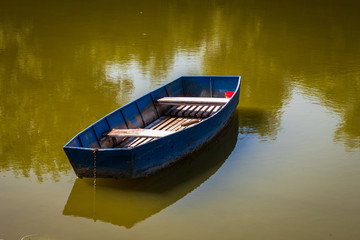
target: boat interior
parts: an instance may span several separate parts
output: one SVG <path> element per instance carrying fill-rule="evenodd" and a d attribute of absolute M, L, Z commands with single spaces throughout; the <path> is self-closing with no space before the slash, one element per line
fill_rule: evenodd
<path fill-rule="evenodd" d="M 87 128 L 72 139 L 67 146 L 86 148 L 133 148 L 167 135 L 171 134 L 199 123 L 219 111 L 230 99 L 237 87 L 238 81 L 238 77 L 182 77 L 114 111 Z"/>
<path fill-rule="evenodd" d="M 126 130 L 122 131 L 115 131 L 118 129 L 112 129 L 109 133 L 105 134 L 101 141 L 100 140 L 100 145 L 105 146 L 114 146 L 118 148 L 124 148 L 135 147 L 150 141 L 152 141 L 159 137 L 165 136 L 174 132 L 184 129 L 200 122 L 204 119 L 214 114 L 219 111 L 222 106 L 209 105 L 192 105 L 191 103 L 187 105 L 175 105 L 165 112 L 165 114 L 154 121 L 142 129 L 134 129 L 135 131 L 132 130 L 130 134 L 126 136 Z M 145 131 L 148 129 L 156 131 Z M 156 132 L 160 132 L 157 136 Z"/>

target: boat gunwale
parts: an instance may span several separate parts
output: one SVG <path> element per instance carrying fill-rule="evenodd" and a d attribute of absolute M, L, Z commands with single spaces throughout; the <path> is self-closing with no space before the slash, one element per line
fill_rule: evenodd
<path fill-rule="evenodd" d="M 176 81 L 182 78 L 202 78 L 207 77 L 211 78 L 212 77 L 216 78 L 220 77 L 231 78 L 238 78 L 238 83 L 233 95 L 225 105 L 218 111 L 214 114 L 206 118 L 199 123 L 204 122 L 214 117 L 224 109 L 233 99 L 237 94 L 240 88 L 241 84 L 241 76 L 223 76 L 219 75 L 219 76 L 215 75 L 209 76 L 197 75 L 199 76 L 181 76 L 172 81 L 149 92 L 137 98 L 107 114 L 93 123 L 81 131 L 72 138 L 65 144 L 63 148 L 66 149 L 88 150 L 93 151 L 96 149 L 101 152 L 110 151 L 131 151 L 138 148 L 153 142 L 157 141 L 157 139 L 154 140 L 138 146 L 127 148 L 92 148 L 82 147 L 68 146 L 71 142 L 84 132 L 92 127 L 96 124 L 117 111 L 137 101 L 137 100 L 162 88 L 165 88 L 167 94 L 166 86 L 167 86 Z M 174 135 L 185 130 L 190 129 L 198 125 L 199 124 L 195 124 L 188 127 L 175 132 L 161 138 L 166 138 Z"/>

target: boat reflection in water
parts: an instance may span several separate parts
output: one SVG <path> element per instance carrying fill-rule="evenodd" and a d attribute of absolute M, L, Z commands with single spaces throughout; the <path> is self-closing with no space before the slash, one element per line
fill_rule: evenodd
<path fill-rule="evenodd" d="M 123 179 L 118 180 L 112 179 L 97 179 L 97 185 L 94 189 L 92 179 L 76 179 L 64 209 L 63 214 L 107 222 L 128 228 L 132 227 L 137 223 L 144 220 L 157 213 L 176 202 L 198 187 L 209 178 L 221 167 L 233 150 L 237 142 L 238 130 L 238 117 L 236 112 L 226 127 L 212 140 L 202 148 L 174 165 L 152 176 L 142 179 L 127 180 Z"/>

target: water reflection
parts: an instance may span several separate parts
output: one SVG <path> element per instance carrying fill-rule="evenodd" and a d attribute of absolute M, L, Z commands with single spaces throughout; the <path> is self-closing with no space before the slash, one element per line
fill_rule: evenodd
<path fill-rule="evenodd" d="M 330 236 L 342 239 L 358 239 L 359 232 L 354 223 L 359 222 L 359 164 L 359 152 L 345 152 L 360 150 L 360 29 L 359 0 L 314 0 L 277 1 L 255 0 L 213 0 L 121 1 L 115 0 L 89 1 L 1 0 L 0 7 L 0 166 L 0 204 L 0 239 L 18 239 L 30 233 L 36 233 L 56 239 L 140 239 L 146 236 L 152 239 L 161 238 L 170 234 L 176 238 L 220 239 L 225 229 L 229 238 L 256 239 L 322 239 Z M 148 91 L 162 85 L 180 75 L 243 75 L 238 118 L 229 149 L 214 151 L 215 159 L 205 150 L 166 173 L 139 185 L 100 179 L 94 196 L 91 181 L 78 180 L 71 186 L 75 176 L 61 147 L 69 138 L 104 115 Z M 143 219 L 148 221 L 124 232 L 118 225 L 130 228 Z M 232 146 L 238 133 L 238 139 L 245 138 L 236 147 Z M 115 224 L 93 224 L 92 219 Z M 203 164 L 210 160 L 210 165 L 202 172 Z M 31 181 L 34 176 L 43 184 Z M 223 163 L 232 150 L 229 161 Z"/>
<path fill-rule="evenodd" d="M 38 0 L 34 4 L 21 0 L 4 2 L 0 12 L 0 137 L 5 140 L 0 142 L 0 171 L 13 171 L 15 175 L 29 176 L 32 169 L 41 182 L 42 176 L 49 173 L 55 180 L 72 170 L 60 147 L 73 135 L 107 113 L 137 97 L 181 75 L 243 75 L 240 104 L 242 115 L 239 128 L 245 133 L 256 133 L 261 139 L 275 139 L 281 123 L 281 114 L 292 96 L 295 87 L 319 104 L 326 106 L 331 112 L 340 116 L 338 128 L 328 130 L 334 132 L 334 141 L 343 143 L 350 149 L 359 149 L 360 135 L 359 119 L 360 93 L 360 49 L 358 45 L 360 38 L 360 19 L 357 11 L 359 3 L 355 1 L 347 1 L 340 4 L 336 1 L 242 1 L 183 1 L 177 0 L 155 3 L 143 0 L 134 3 L 108 0 L 99 6 L 98 1 L 89 1 L 85 4 L 69 1 L 51 2 Z"/>
<path fill-rule="evenodd" d="M 280 129 L 280 119 L 281 114 L 276 112 L 259 108 L 248 108 L 242 107 L 238 109 L 239 123 L 239 133 L 244 135 L 251 134 L 257 135 L 259 137 L 263 140 L 275 140 L 277 134 Z"/>
<path fill-rule="evenodd" d="M 203 148 L 170 168 L 148 178 L 144 179 L 128 181 L 123 180 L 103 179 L 98 179 L 96 190 L 93 189 L 93 179 L 76 179 L 74 185 L 64 209 L 63 214 L 93 219 L 94 221 L 98 220 L 129 228 L 157 213 L 179 200 L 198 187 L 215 173 L 222 165 L 233 150 L 237 142 L 238 128 L 238 118 L 235 114 L 229 124 L 219 135 Z"/>
<path fill-rule="evenodd" d="M 360 21 L 359 16 L 355 9 L 359 9 L 359 3 L 355 1 L 346 1 L 340 4 L 335 1 L 278 1 L 274 2 L 258 1 L 242 1 L 241 7 L 233 8 L 234 2 L 224 2 L 224 9 L 217 9 L 214 20 L 214 26 L 222 26 L 211 28 L 213 41 L 205 40 L 209 50 L 205 56 L 204 69 L 218 74 L 242 72 L 244 80 L 240 105 L 247 107 L 254 106 L 278 113 L 288 101 L 295 85 L 303 90 L 303 94 L 314 98 L 314 102 L 319 102 L 341 117 L 340 127 L 335 131 L 334 140 L 343 142 L 350 148 L 360 148 L 360 129 L 359 124 L 360 114 L 358 110 L 360 105 L 360 70 L 359 66 L 360 52 L 358 45 L 360 38 Z"/>

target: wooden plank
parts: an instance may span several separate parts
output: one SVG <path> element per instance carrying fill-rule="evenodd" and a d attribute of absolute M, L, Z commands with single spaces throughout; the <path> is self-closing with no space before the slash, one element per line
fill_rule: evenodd
<path fill-rule="evenodd" d="M 190 118 L 185 118 L 179 117 L 169 125 L 166 128 L 167 131 L 179 131 L 193 125 L 198 123 L 203 120 Z M 136 146 L 149 142 L 154 140 L 154 138 L 147 138 L 139 144 L 136 144 Z"/>
<path fill-rule="evenodd" d="M 172 127 L 172 131 L 176 131 L 175 132 L 180 130 L 181 129 L 186 128 L 181 126 L 183 125 L 181 124 L 187 123 L 185 122 L 189 121 L 193 119 L 186 118 L 182 118 L 181 122 L 180 120 L 179 122 L 176 126 L 175 125 L 173 129 Z"/>
<path fill-rule="evenodd" d="M 167 120 L 171 118 L 169 117 L 163 116 L 161 117 L 148 125 L 148 126 L 145 127 L 145 129 L 150 129 L 161 124 L 162 124 L 162 122 Z M 129 145 L 130 144 L 138 138 L 133 138 L 134 137 L 130 138 L 123 139 L 125 140 L 121 142 L 115 147 L 122 148 L 127 148 Z"/>
<path fill-rule="evenodd" d="M 202 115 L 201 117 L 205 118 L 209 116 L 212 111 L 216 106 L 210 106 Z"/>
<path fill-rule="evenodd" d="M 175 119 L 173 122 L 172 122 L 162 129 L 162 130 L 166 130 L 166 131 L 171 129 L 172 126 L 176 125 L 179 121 L 180 118 Z"/>
<path fill-rule="evenodd" d="M 184 117 L 188 117 L 193 110 L 198 106 L 195 105 L 193 105 L 189 108 L 191 109 L 188 109 L 184 114 L 183 113 Z"/>
<path fill-rule="evenodd" d="M 161 129 L 163 131 L 168 130 L 172 125 L 176 124 L 177 119 L 175 118 L 170 118 L 166 121 L 162 122 L 162 123 L 157 125 L 150 129 L 156 130 L 160 130 Z M 153 140 L 155 138 L 138 138 L 137 140 L 130 143 L 127 147 L 134 147 L 140 145 L 149 141 Z"/>
<path fill-rule="evenodd" d="M 168 131 L 175 131 L 175 129 L 181 125 L 181 123 L 185 121 L 187 119 L 182 118 L 178 118 L 170 124 L 163 129 L 166 129 Z M 149 138 L 144 140 L 141 144 L 144 144 L 155 139 L 151 138 Z"/>
<path fill-rule="evenodd" d="M 126 146 L 127 147 L 134 147 L 140 145 L 147 139 L 155 139 L 153 138 L 137 138 L 137 139 Z"/>
<path fill-rule="evenodd" d="M 152 129 L 153 127 L 158 125 L 162 123 L 161 122 L 166 120 L 170 117 L 163 116 L 159 118 L 151 123 L 144 128 L 147 129 Z"/>
<path fill-rule="evenodd" d="M 147 129 L 112 129 L 107 135 L 111 137 L 143 137 L 158 138 L 166 136 L 174 132 L 172 131 L 166 131 Z"/>
<path fill-rule="evenodd" d="M 182 105 L 178 106 L 175 110 L 174 109 L 171 113 L 172 116 L 176 116 L 178 112 L 184 108 L 185 107 L 187 106 L 185 105 Z"/>
<path fill-rule="evenodd" d="M 189 115 L 190 117 L 194 117 L 198 111 L 202 108 L 202 106 L 198 106 L 193 110 L 195 111 L 192 111 Z"/>
<path fill-rule="evenodd" d="M 167 126 L 167 125 L 176 119 L 175 117 L 170 117 L 170 118 L 165 121 L 164 121 L 155 128 L 152 129 L 160 130 Z"/>
<path fill-rule="evenodd" d="M 147 138 L 145 139 L 141 142 L 140 143 L 135 145 L 136 146 L 144 144 L 151 141 L 155 140 L 155 138 Z"/>
<path fill-rule="evenodd" d="M 210 116 L 214 115 L 217 111 L 221 109 L 221 106 L 216 106 L 210 114 Z"/>
<path fill-rule="evenodd" d="M 198 119 L 192 119 L 188 121 L 186 121 L 186 122 L 181 124 L 182 127 L 187 127 L 200 122 L 202 120 Z"/>
<path fill-rule="evenodd" d="M 165 115 L 171 115 L 172 110 L 173 111 L 178 107 L 180 106 L 176 105 L 174 106 L 172 106 L 169 110 L 165 112 Z"/>
<path fill-rule="evenodd" d="M 184 129 L 194 125 L 197 124 L 203 120 L 201 119 L 197 119 L 199 118 L 193 119 L 190 118 L 185 121 L 187 122 L 182 123 L 177 129 L 173 129 L 176 131 L 180 131 Z"/>
<path fill-rule="evenodd" d="M 144 140 L 149 138 L 136 138 L 135 140 L 126 145 L 126 147 L 133 147 L 138 145 Z"/>
<path fill-rule="evenodd" d="M 167 129 L 170 131 L 175 131 L 173 130 L 177 128 L 177 126 L 182 125 L 180 124 L 186 120 L 186 118 L 183 118 L 179 117 L 176 122 L 176 123 L 169 127 L 171 128 Z"/>
<path fill-rule="evenodd" d="M 201 117 L 204 112 L 210 107 L 208 106 L 204 106 L 203 109 L 202 107 L 200 111 L 196 113 L 196 117 Z"/>
<path fill-rule="evenodd" d="M 195 97 L 164 97 L 157 100 L 157 103 L 167 105 L 180 105 L 184 104 L 189 105 L 211 105 L 222 106 L 226 104 L 230 99 L 226 98 L 215 98 Z"/>
<path fill-rule="evenodd" d="M 185 111 L 186 111 L 191 107 L 193 106 L 191 105 L 187 105 L 177 113 L 177 116 L 181 117 L 181 115 L 182 117 Z"/>

